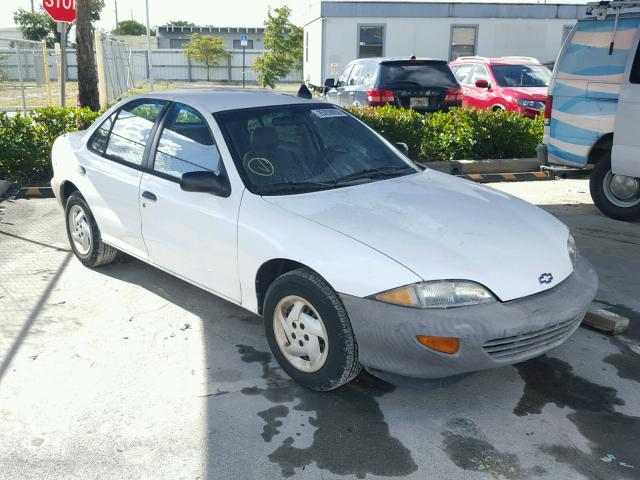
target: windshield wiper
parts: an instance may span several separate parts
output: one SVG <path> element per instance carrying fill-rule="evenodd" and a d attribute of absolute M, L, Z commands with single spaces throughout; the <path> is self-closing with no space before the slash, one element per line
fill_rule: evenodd
<path fill-rule="evenodd" d="M 341 184 L 366 178 L 381 178 L 398 176 L 406 172 L 406 173 L 411 172 L 416 173 L 415 169 L 409 166 L 405 166 L 403 167 L 389 167 L 371 168 L 356 172 L 343 177 L 336 181 L 336 184 Z"/>
<path fill-rule="evenodd" d="M 304 191 L 309 191 L 326 189 L 334 187 L 336 183 L 328 183 L 308 181 L 303 181 L 301 182 L 283 182 L 265 186 L 264 186 L 260 194 L 282 193 L 282 192 L 303 190 Z"/>

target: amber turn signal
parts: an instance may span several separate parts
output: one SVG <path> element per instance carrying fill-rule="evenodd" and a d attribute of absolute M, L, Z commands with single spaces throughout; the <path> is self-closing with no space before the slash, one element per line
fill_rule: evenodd
<path fill-rule="evenodd" d="M 448 354 L 452 354 L 456 353 L 459 349 L 460 342 L 458 338 L 429 336 L 419 335 L 415 337 L 419 343 L 433 350 L 444 353 Z"/>

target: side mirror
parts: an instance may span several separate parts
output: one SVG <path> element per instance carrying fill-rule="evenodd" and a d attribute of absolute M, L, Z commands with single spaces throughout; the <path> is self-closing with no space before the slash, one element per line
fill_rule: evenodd
<path fill-rule="evenodd" d="M 479 88 L 489 88 L 490 85 L 489 84 L 488 80 L 484 79 L 479 79 L 475 81 L 475 86 Z"/>
<path fill-rule="evenodd" d="M 324 86 L 328 89 L 335 88 L 336 85 L 335 80 L 334 78 L 327 78 L 324 83 Z"/>
<path fill-rule="evenodd" d="M 403 142 L 399 142 L 395 143 L 396 148 L 403 154 L 406 156 L 410 155 L 409 154 L 409 149 L 407 144 Z"/>
<path fill-rule="evenodd" d="M 209 193 L 217 196 L 228 197 L 231 192 L 230 186 L 226 178 L 211 171 L 196 171 L 192 172 L 188 172 L 183 174 L 180 182 L 180 186 L 183 191 L 192 192 Z"/>

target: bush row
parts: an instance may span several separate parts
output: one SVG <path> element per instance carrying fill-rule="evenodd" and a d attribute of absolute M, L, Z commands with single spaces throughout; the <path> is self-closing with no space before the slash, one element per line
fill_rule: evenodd
<path fill-rule="evenodd" d="M 52 175 L 50 157 L 52 145 L 56 138 L 64 133 L 88 128 L 100 113 L 93 112 L 87 108 L 80 109 L 71 107 L 47 107 L 34 110 L 27 115 L 18 114 L 10 118 L 5 112 L 0 112 L 0 179 L 10 180 L 19 184 L 33 184 L 48 181 Z"/>
<path fill-rule="evenodd" d="M 363 109 L 352 109 L 351 112 L 392 142 L 405 142 L 409 147 L 410 156 L 415 160 L 424 161 L 442 161 L 462 159 L 491 159 L 536 157 L 536 146 L 542 142 L 543 128 L 542 115 L 532 120 L 514 112 L 468 109 L 455 108 L 448 112 L 438 112 L 422 114 L 409 109 L 402 109 L 390 106 L 383 107 L 367 107 Z"/>

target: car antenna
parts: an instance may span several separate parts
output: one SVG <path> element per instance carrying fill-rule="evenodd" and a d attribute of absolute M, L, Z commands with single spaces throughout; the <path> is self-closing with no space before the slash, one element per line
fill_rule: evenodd
<path fill-rule="evenodd" d="M 297 93 L 297 96 L 301 98 L 308 99 L 312 99 L 312 94 L 308 87 L 303 83 L 299 89 Z"/>

